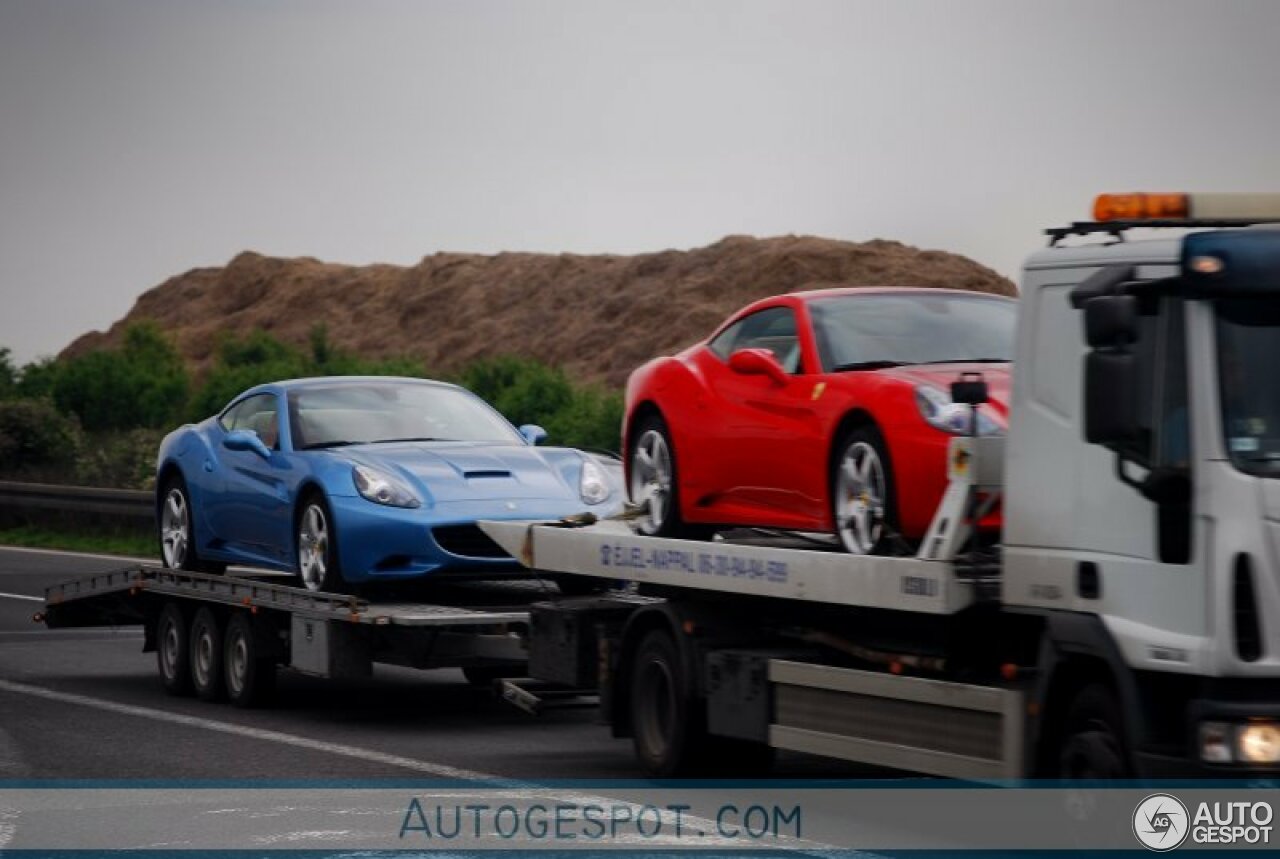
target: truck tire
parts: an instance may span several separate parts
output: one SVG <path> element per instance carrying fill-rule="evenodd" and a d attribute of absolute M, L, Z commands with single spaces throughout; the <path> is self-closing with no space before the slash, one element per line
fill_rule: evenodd
<path fill-rule="evenodd" d="M 274 658 L 262 652 L 256 637 L 252 617 L 243 611 L 237 611 L 227 624 L 223 652 L 223 663 L 227 698 L 237 707 L 250 708 L 260 706 L 268 702 L 274 693 L 276 676 L 276 664 Z"/>
<path fill-rule="evenodd" d="M 156 629 L 156 647 L 158 670 L 163 687 L 168 694 L 180 696 L 189 695 L 192 691 L 189 654 L 189 634 L 187 620 L 178 602 L 168 602 L 164 606 L 157 620 Z"/>
<path fill-rule="evenodd" d="M 197 612 L 191 624 L 189 652 L 191 683 L 198 698 L 208 701 L 220 700 L 225 692 L 223 673 L 223 633 L 217 617 L 209 607 L 202 607 Z"/>
<path fill-rule="evenodd" d="M 1086 686 L 1076 695 L 1068 712 L 1063 738 L 1063 746 L 1059 761 L 1059 776 L 1064 779 L 1115 780 L 1131 777 L 1131 769 L 1127 761 L 1120 710 L 1114 694 L 1107 685 L 1095 683 Z"/>
<path fill-rule="evenodd" d="M 630 705 L 634 748 L 637 759 L 648 774 L 657 777 L 667 777 L 686 773 L 697 768 L 699 745 L 706 736 L 703 720 L 690 692 L 690 682 L 675 641 L 667 630 L 657 629 L 649 632 L 640 642 L 631 671 Z"/>

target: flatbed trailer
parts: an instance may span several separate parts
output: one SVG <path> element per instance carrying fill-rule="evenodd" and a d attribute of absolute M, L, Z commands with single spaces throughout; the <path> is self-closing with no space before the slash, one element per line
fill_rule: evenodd
<path fill-rule="evenodd" d="M 633 593 L 541 602 L 531 607 L 530 675 L 538 681 L 599 690 L 604 717 L 618 736 L 632 736 L 639 762 L 650 774 L 761 775 L 777 748 L 924 773 L 970 779 L 1014 779 L 1026 773 L 1029 753 L 1024 730 L 1029 675 L 1003 667 L 1035 659 L 1026 648 L 1033 622 L 999 611 L 999 556 L 989 551 L 959 552 L 970 533 L 975 494 L 992 500 L 999 488 L 1002 440 L 961 438 L 953 441 L 951 488 L 919 553 L 910 557 L 853 556 L 842 552 L 639 536 L 621 521 L 590 524 L 481 522 L 481 529 L 532 569 L 613 582 Z"/>
<path fill-rule="evenodd" d="M 367 678 L 376 662 L 420 669 L 459 667 L 475 683 L 489 683 L 496 677 L 524 672 L 529 604 L 548 595 L 547 586 L 538 580 L 450 583 L 435 592 L 441 602 L 370 599 L 342 594 L 319 593 L 259 578 L 208 574 L 136 565 L 47 587 L 44 610 L 35 618 L 51 628 L 143 625 L 145 652 L 155 651 L 162 685 L 173 694 L 194 693 L 205 700 L 227 697 L 240 706 L 261 705 L 271 693 L 277 668 L 287 667 L 309 675 L 330 678 Z"/>

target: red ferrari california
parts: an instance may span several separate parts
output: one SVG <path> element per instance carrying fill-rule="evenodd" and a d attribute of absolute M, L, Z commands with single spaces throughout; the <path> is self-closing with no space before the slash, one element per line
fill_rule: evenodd
<path fill-rule="evenodd" d="M 898 537 L 917 540 L 924 535 L 946 488 L 946 454 L 950 436 L 969 433 L 970 409 L 950 402 L 949 385 L 963 372 L 980 371 L 988 383 L 991 400 L 978 411 L 976 431 L 985 435 L 1005 432 L 1016 306 L 1013 299 L 956 290 L 913 288 L 852 288 L 793 293 L 760 300 L 733 315 L 708 338 L 673 357 L 655 358 L 628 378 L 624 431 L 627 483 L 632 501 L 643 508 L 637 524 L 643 533 L 662 536 L 705 537 L 717 527 L 740 526 L 834 533 L 849 553 L 884 553 Z"/>

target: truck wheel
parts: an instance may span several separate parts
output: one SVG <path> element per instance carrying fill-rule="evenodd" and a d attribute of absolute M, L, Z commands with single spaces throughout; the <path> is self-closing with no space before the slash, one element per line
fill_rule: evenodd
<path fill-rule="evenodd" d="M 884 554 L 897 530 L 896 500 L 889 454 L 880 433 L 872 426 L 861 426 L 853 429 L 841 440 L 832 463 L 831 492 L 832 512 L 837 534 L 844 549 L 858 555 Z"/>
<path fill-rule="evenodd" d="M 236 706 L 247 708 L 259 706 L 268 701 L 274 692 L 276 675 L 276 665 L 272 656 L 262 654 L 254 633 L 254 626 L 251 616 L 241 611 L 232 616 L 226 628 L 223 656 L 226 692 L 229 699 Z"/>
<path fill-rule="evenodd" d="M 629 499 L 643 509 L 642 515 L 634 521 L 641 534 L 670 538 L 708 539 L 713 532 L 709 527 L 684 523 L 680 514 L 680 498 L 676 457 L 668 427 L 660 415 L 654 414 L 643 419 L 632 434 L 632 442 L 628 453 Z"/>
<path fill-rule="evenodd" d="M 694 766 L 699 744 L 705 734 L 688 691 L 688 683 L 676 643 L 666 630 L 653 630 L 642 639 L 631 672 L 630 702 L 634 745 L 636 756 L 647 773 L 657 777 L 666 777 L 684 773 Z"/>
<path fill-rule="evenodd" d="M 161 497 L 161 505 L 158 518 L 158 534 L 161 560 L 166 568 L 217 574 L 225 572 L 226 565 L 200 559 L 196 550 L 194 516 L 187 487 L 181 475 L 175 474 L 166 481 Z"/>
<path fill-rule="evenodd" d="M 163 608 L 156 624 L 156 648 L 159 673 L 164 690 L 172 695 L 189 695 L 192 690 L 189 655 L 189 643 L 187 623 L 181 608 L 176 602 L 168 602 Z"/>
<path fill-rule="evenodd" d="M 1078 693 L 1069 710 L 1065 729 L 1063 746 L 1059 761 L 1059 776 L 1065 779 L 1110 780 L 1125 779 L 1131 775 L 1126 756 L 1119 710 L 1114 694 L 1104 684 L 1091 684 Z"/>
<path fill-rule="evenodd" d="M 329 507 L 322 496 L 313 493 L 305 502 L 298 517 L 296 545 L 298 575 L 303 586 L 308 590 L 338 593 L 344 592 L 344 584 L 339 567 L 336 538 Z"/>
<path fill-rule="evenodd" d="M 200 699 L 208 701 L 220 700 L 224 693 L 222 662 L 223 654 L 223 635 L 216 616 L 210 608 L 204 607 L 198 610 L 191 624 L 190 651 L 191 681 L 196 694 Z"/>

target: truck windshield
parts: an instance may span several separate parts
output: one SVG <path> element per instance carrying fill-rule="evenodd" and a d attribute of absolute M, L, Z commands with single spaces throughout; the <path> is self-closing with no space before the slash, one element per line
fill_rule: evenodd
<path fill-rule="evenodd" d="M 1217 329 L 1219 359 L 1219 374 L 1226 450 L 1233 464 L 1242 471 L 1268 477 L 1280 477 L 1280 387 L 1271 375 L 1280 365 L 1280 304 L 1255 300 L 1219 301 Z"/>
<path fill-rule="evenodd" d="M 809 305 L 823 370 L 865 369 L 906 364 L 965 362 L 1004 362 L 1012 360 L 1017 301 L 958 292 L 952 296 L 930 291 L 917 294 L 856 294 L 812 300 Z"/>

